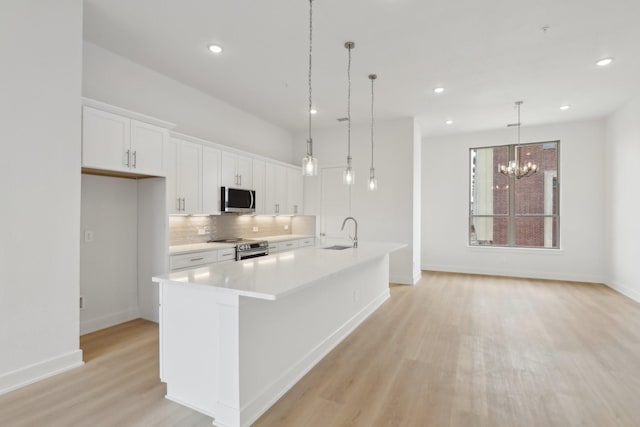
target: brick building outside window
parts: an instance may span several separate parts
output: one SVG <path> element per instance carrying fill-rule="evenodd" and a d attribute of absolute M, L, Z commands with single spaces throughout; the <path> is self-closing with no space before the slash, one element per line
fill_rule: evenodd
<path fill-rule="evenodd" d="M 559 141 L 475 148 L 470 149 L 470 190 L 469 245 L 474 246 L 493 246 L 539 248 L 559 248 Z M 518 178 L 502 174 L 499 170 L 500 165 L 505 165 L 512 159 L 516 150 L 519 150 L 521 164 L 531 162 L 537 165 L 537 172 L 529 176 Z"/>

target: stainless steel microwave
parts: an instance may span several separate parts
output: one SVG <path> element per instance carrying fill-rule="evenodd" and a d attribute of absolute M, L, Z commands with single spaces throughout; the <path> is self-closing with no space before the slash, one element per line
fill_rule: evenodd
<path fill-rule="evenodd" d="M 238 188 L 221 187 L 221 212 L 248 213 L 255 213 L 255 190 L 238 189 Z"/>

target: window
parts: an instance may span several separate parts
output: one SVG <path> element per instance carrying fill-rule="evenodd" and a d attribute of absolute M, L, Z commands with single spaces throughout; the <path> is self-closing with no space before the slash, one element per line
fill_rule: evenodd
<path fill-rule="evenodd" d="M 474 246 L 491 246 L 537 248 L 559 248 L 559 141 L 476 148 L 470 149 L 470 192 L 469 245 Z M 530 162 L 537 165 L 537 173 L 521 178 L 505 175 L 500 172 L 500 166 L 505 165 L 515 157 L 517 151 L 522 165 Z"/>

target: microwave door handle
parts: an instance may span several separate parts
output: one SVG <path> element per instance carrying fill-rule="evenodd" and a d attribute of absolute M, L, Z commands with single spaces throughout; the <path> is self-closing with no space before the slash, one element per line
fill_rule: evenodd
<path fill-rule="evenodd" d="M 250 209 L 254 208 L 254 192 L 250 190 L 249 192 L 250 196 L 250 203 L 249 207 Z"/>

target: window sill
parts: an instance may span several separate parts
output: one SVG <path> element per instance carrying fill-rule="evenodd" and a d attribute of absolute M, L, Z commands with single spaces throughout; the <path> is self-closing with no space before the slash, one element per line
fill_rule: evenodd
<path fill-rule="evenodd" d="M 486 251 L 493 252 L 510 253 L 526 254 L 528 253 L 533 254 L 556 255 L 560 255 L 565 251 L 561 248 L 533 248 L 511 247 L 487 246 L 474 246 L 467 244 L 467 248 L 472 251 Z"/>

